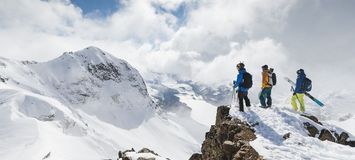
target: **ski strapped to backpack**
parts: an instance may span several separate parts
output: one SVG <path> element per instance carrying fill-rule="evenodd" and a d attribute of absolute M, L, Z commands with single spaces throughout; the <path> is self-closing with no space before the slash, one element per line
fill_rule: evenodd
<path fill-rule="evenodd" d="M 325 106 L 324 105 L 322 102 L 317 99 L 307 92 L 305 92 L 305 95 L 308 97 L 316 103 L 321 107 Z M 288 82 L 293 86 L 297 85 L 294 83 L 296 82 L 294 82 L 290 79 L 287 77 L 285 77 L 285 80 Z"/>
<path fill-rule="evenodd" d="M 252 79 L 252 75 L 250 73 L 246 72 L 243 74 L 243 81 L 241 85 L 243 87 L 248 89 L 252 87 L 253 84 Z"/>

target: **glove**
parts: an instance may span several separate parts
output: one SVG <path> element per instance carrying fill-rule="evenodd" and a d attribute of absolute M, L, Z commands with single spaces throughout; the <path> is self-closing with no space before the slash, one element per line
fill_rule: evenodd
<path fill-rule="evenodd" d="M 295 91 L 294 93 L 293 91 L 293 95 L 296 95 Z"/>
<path fill-rule="evenodd" d="M 236 81 L 234 80 L 233 82 L 233 86 L 234 88 L 238 87 Z"/>

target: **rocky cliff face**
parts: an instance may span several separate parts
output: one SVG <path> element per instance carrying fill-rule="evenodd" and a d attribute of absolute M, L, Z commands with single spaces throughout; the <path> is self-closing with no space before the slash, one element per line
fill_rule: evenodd
<path fill-rule="evenodd" d="M 250 146 L 249 142 L 254 140 L 256 137 L 252 128 L 252 127 L 238 119 L 232 118 L 229 114 L 230 108 L 226 106 L 222 106 L 217 108 L 216 124 L 211 126 L 210 131 L 206 133 L 204 142 L 203 142 L 201 150 L 202 154 L 194 153 L 190 158 L 190 160 L 245 160 L 261 160 L 262 156 L 259 155 L 254 148 Z"/>

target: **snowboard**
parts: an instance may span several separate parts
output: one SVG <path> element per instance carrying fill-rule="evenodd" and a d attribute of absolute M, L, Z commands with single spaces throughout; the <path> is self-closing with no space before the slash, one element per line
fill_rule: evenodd
<path fill-rule="evenodd" d="M 308 97 L 321 107 L 325 106 L 324 105 L 322 102 L 317 99 L 307 92 L 305 92 L 305 95 Z M 297 85 L 296 84 L 296 83 L 292 81 L 292 80 L 287 77 L 285 77 L 285 80 L 291 84 L 293 86 Z"/>

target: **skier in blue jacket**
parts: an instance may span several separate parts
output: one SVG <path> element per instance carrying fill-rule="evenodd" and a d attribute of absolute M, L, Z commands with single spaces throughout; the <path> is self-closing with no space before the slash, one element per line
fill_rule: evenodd
<path fill-rule="evenodd" d="M 238 71 L 239 72 L 237 76 L 236 81 L 234 81 L 234 88 L 237 88 L 237 93 L 239 101 L 239 111 L 244 112 L 244 109 L 243 100 L 244 98 L 247 107 L 250 107 L 250 101 L 247 95 L 248 95 L 248 88 L 243 87 L 242 84 L 244 80 L 244 75 L 246 72 L 245 65 L 242 63 L 238 63 L 236 67 L 237 67 Z"/>
<path fill-rule="evenodd" d="M 306 92 L 303 85 L 306 77 L 306 74 L 305 74 L 303 69 L 299 69 L 297 72 L 296 87 L 294 90 L 293 96 L 292 96 L 291 100 L 291 104 L 294 110 L 297 111 L 298 109 L 297 105 L 296 100 L 298 100 L 300 104 L 300 110 L 302 113 L 305 112 L 304 96 L 305 91 Z"/>

